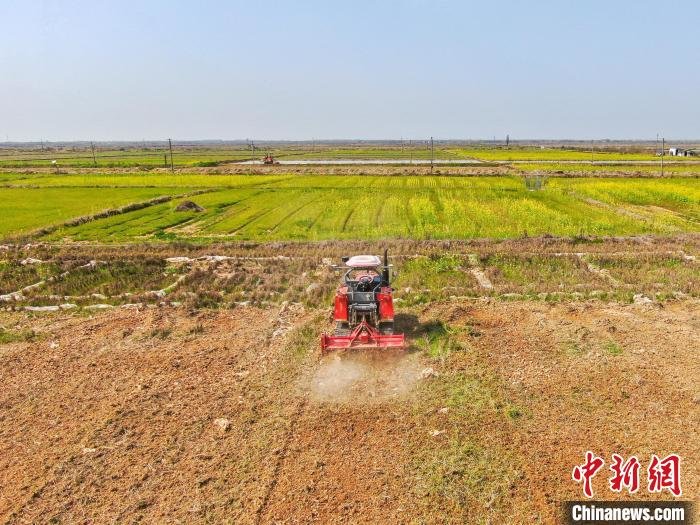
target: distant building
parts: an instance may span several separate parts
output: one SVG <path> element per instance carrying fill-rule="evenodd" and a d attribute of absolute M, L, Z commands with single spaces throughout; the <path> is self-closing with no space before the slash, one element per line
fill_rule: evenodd
<path fill-rule="evenodd" d="M 684 149 L 675 147 L 671 147 L 670 149 L 669 147 L 669 155 L 672 156 L 677 156 L 686 157 L 695 156 L 696 152 L 693 150 Z"/>

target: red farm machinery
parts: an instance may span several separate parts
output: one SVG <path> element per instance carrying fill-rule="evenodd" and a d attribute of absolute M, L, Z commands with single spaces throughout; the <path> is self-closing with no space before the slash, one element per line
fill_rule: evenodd
<path fill-rule="evenodd" d="M 387 252 L 385 249 L 383 262 L 379 257 L 372 255 L 359 255 L 341 258 L 345 267 L 335 267 L 345 269 L 343 281 L 335 295 L 333 315 L 335 323 L 335 328 L 332 334 L 322 333 L 321 338 L 321 350 L 323 354 L 336 350 L 375 349 L 405 349 L 404 335 L 394 333 L 394 321 L 393 290 L 390 285 L 392 265 L 388 264 Z"/>

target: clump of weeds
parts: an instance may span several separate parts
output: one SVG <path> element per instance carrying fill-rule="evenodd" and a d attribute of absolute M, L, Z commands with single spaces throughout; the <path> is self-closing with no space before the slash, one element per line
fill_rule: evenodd
<path fill-rule="evenodd" d="M 617 356 L 622 355 L 623 351 L 622 347 L 613 341 L 609 341 L 603 344 L 603 348 L 607 354 L 613 356 Z"/>
<path fill-rule="evenodd" d="M 457 510 L 466 523 L 473 521 L 475 510 L 486 507 L 497 513 L 507 504 L 507 497 L 510 488 L 521 476 L 517 457 L 505 450 L 483 444 L 457 435 L 447 445 L 427 451 L 417 459 L 415 466 L 417 496 L 424 501 L 433 504 L 437 501 L 443 505 Z"/>
<path fill-rule="evenodd" d="M 167 339 L 172 333 L 173 332 L 172 328 L 155 328 L 157 329 L 153 329 L 150 333 L 150 337 L 153 338 Z"/>
<path fill-rule="evenodd" d="M 562 344 L 563 349 L 565 354 L 571 357 L 578 357 L 583 356 L 586 352 L 586 350 L 582 344 L 578 342 L 573 340 L 569 340 Z"/>
<path fill-rule="evenodd" d="M 201 335 L 205 333 L 205 329 L 203 325 L 200 323 L 198 323 L 192 327 L 188 332 L 191 335 Z"/>
<path fill-rule="evenodd" d="M 416 346 L 425 352 L 429 357 L 443 361 L 447 359 L 453 352 L 464 350 L 464 345 L 459 341 L 457 337 L 463 330 L 452 327 L 441 321 L 432 321 L 421 327 L 424 334 L 416 340 Z"/>
<path fill-rule="evenodd" d="M 17 331 L 13 330 L 9 330 L 1 326 L 0 327 L 0 344 L 6 344 L 16 342 L 31 342 L 36 340 L 38 336 L 34 330 L 28 329 Z"/>
<path fill-rule="evenodd" d="M 318 336 L 318 334 L 325 320 L 324 316 L 318 316 L 311 322 L 303 325 L 297 328 L 290 334 L 289 341 L 286 348 L 297 358 L 302 358 L 308 354 L 310 350 L 316 348 Z"/>

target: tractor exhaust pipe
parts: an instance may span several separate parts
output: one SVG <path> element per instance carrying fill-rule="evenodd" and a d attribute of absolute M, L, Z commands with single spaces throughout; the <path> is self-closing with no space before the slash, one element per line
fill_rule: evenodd
<path fill-rule="evenodd" d="M 387 286 L 390 284 L 390 272 L 388 262 L 388 250 L 386 247 L 384 251 L 383 262 L 382 279 Z"/>

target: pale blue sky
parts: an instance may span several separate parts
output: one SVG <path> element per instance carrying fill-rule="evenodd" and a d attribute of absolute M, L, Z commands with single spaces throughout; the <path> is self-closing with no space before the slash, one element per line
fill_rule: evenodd
<path fill-rule="evenodd" d="M 592 1 L 399 2 L 327 1 L 74 1 L 0 0 L 0 140 L 143 139 L 226 139 L 397 138 L 402 137 L 481 138 L 510 134 L 513 138 L 655 138 L 657 131 L 674 138 L 700 138 L 700 2 Z"/>

